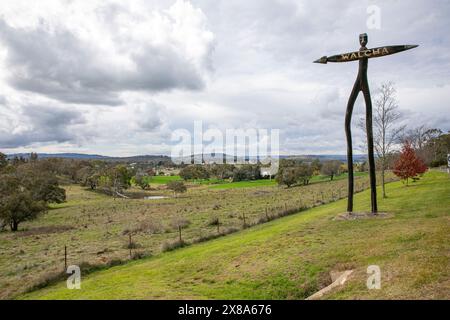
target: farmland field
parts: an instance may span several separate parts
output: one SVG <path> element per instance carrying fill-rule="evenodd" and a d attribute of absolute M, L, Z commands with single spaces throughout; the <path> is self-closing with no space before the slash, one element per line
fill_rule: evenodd
<path fill-rule="evenodd" d="M 4 232 L 0 233 L 0 298 L 12 297 L 37 283 L 41 283 L 64 269 L 64 247 L 67 246 L 68 264 L 79 264 L 104 265 L 113 261 L 130 259 L 129 241 L 131 233 L 133 245 L 132 255 L 152 255 L 159 254 L 163 245 L 178 238 L 178 231 L 171 224 L 172 219 L 181 217 L 190 221 L 189 225 L 182 232 L 183 240 L 187 242 L 198 241 L 224 233 L 229 233 L 247 226 L 262 222 L 267 219 L 334 201 L 346 196 L 346 181 L 338 178 L 336 181 L 316 183 L 307 186 L 293 187 L 288 189 L 274 185 L 240 188 L 215 189 L 208 185 L 198 184 L 191 184 L 186 193 L 176 197 L 161 184 L 156 190 L 145 191 L 135 188 L 127 192 L 136 199 L 114 199 L 108 196 L 88 190 L 77 185 L 65 186 L 68 198 L 66 203 L 52 206 L 48 213 L 34 221 L 21 224 L 22 231 L 16 233 Z M 357 191 L 368 188 L 368 178 L 364 176 L 356 179 Z M 168 199 L 144 200 L 144 196 L 166 196 Z M 213 223 L 214 219 L 219 219 L 219 226 Z"/>
<path fill-rule="evenodd" d="M 450 197 L 450 185 L 447 173 L 429 172 L 423 179 L 408 187 L 400 182 L 387 184 L 388 198 L 380 201 L 380 208 L 390 214 L 385 217 L 357 220 L 337 221 L 332 219 L 345 210 L 345 200 L 320 206 L 307 211 L 250 228 L 228 236 L 91 274 L 82 279 L 82 290 L 68 290 L 63 283 L 30 293 L 20 298 L 45 299 L 169 299 L 303 299 L 331 282 L 328 272 L 351 269 L 355 271 L 345 286 L 328 294 L 325 298 L 346 299 L 449 299 L 450 274 L 449 263 L 450 224 L 449 217 Z M 366 286 L 366 267 L 373 264 L 381 267 L 382 290 L 368 290 Z M 355 196 L 357 211 L 368 211 L 370 193 L 365 191 Z M 295 192 L 304 193 L 306 188 L 299 188 Z"/>
<path fill-rule="evenodd" d="M 151 184 L 165 184 L 171 181 L 178 181 L 182 180 L 180 176 L 153 176 L 155 177 L 151 177 L 149 180 Z"/>
<path fill-rule="evenodd" d="M 242 188 L 255 187 L 274 186 L 278 185 L 275 179 L 264 179 L 249 181 L 245 181 L 231 182 L 226 180 L 212 179 L 207 179 L 203 180 L 199 180 L 191 181 L 192 184 L 209 185 L 211 189 L 227 189 Z M 164 184 L 171 181 L 180 181 L 183 179 L 179 176 L 156 176 L 149 179 L 150 183 L 157 185 Z M 325 182 L 331 179 L 329 176 L 319 175 L 314 175 L 309 183 Z M 347 178 L 347 174 L 341 174 L 334 177 L 333 180 L 339 180 Z M 367 172 L 355 172 L 354 175 L 356 177 L 360 177 L 367 176 Z"/>

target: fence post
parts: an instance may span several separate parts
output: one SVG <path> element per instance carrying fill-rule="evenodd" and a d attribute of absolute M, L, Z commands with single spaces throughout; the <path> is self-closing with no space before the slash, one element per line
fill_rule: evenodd
<path fill-rule="evenodd" d="M 132 259 L 132 241 L 131 232 L 129 235 L 129 249 L 130 259 Z"/>
<path fill-rule="evenodd" d="M 67 247 L 65 244 L 64 251 L 64 257 L 65 269 L 64 269 L 66 273 L 67 269 Z"/>

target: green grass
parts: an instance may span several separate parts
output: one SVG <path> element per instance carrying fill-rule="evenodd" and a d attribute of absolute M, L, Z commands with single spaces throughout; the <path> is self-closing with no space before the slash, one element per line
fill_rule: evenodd
<path fill-rule="evenodd" d="M 93 192 L 78 185 L 66 185 L 67 202 L 52 206 L 48 213 L 41 215 L 37 219 L 20 224 L 18 233 L 12 233 L 8 231 L 0 232 L 0 299 L 10 298 L 18 295 L 28 288 L 49 279 L 64 268 L 64 247 L 67 246 L 69 263 L 79 265 L 88 263 L 92 265 L 103 266 L 118 260 L 126 261 L 130 259 L 129 251 L 126 247 L 129 241 L 128 232 L 132 232 L 133 241 L 139 246 L 134 253 L 156 255 L 160 253 L 164 244 L 178 238 L 178 230 L 174 229 L 171 223 L 173 219 L 181 216 L 191 222 L 183 231 L 183 239 L 188 242 L 217 235 L 217 227 L 209 223 L 214 219 L 220 218 L 220 232 L 242 229 L 244 213 L 247 224 L 254 224 L 267 216 L 277 216 L 282 212 L 287 210 L 292 211 L 301 207 L 312 207 L 344 197 L 346 193 L 346 180 L 338 180 L 330 182 L 316 183 L 306 186 L 298 186 L 287 189 L 276 185 L 247 188 L 210 189 L 208 185 L 188 183 L 188 191 L 174 199 L 172 192 L 166 189 L 164 185 L 156 185 L 151 191 L 133 187 L 125 192 L 131 199 L 115 199 L 98 192 Z M 355 190 L 363 190 L 369 186 L 367 177 L 358 177 L 355 181 Z M 169 198 L 157 200 L 144 200 L 145 196 L 165 196 Z M 150 232 L 149 225 L 157 226 L 158 231 Z"/>
<path fill-rule="evenodd" d="M 226 180 L 214 179 L 206 179 L 202 180 L 193 180 L 188 182 L 195 185 L 209 185 L 209 188 L 218 190 L 222 189 L 245 188 L 255 187 L 276 186 L 277 184 L 274 178 L 273 180 L 265 179 L 250 181 L 230 182 Z M 162 185 L 167 183 L 171 181 L 182 181 L 183 179 L 179 176 L 155 176 L 150 178 L 150 184 Z M 318 175 L 311 178 L 311 183 L 324 182 L 331 180 L 329 176 Z M 342 175 L 335 176 L 333 180 L 341 180 L 347 178 L 347 174 L 340 174 Z M 361 176 L 367 176 L 367 173 L 354 172 L 356 177 Z"/>
<path fill-rule="evenodd" d="M 172 181 L 179 181 L 183 179 L 179 176 L 154 176 L 149 179 L 149 180 L 151 184 L 165 184 Z"/>
<path fill-rule="evenodd" d="M 329 283 L 328 273 L 332 270 L 355 269 L 354 274 L 346 285 L 324 297 L 335 299 L 366 299 L 370 298 L 399 299 L 449 299 L 449 281 L 450 277 L 449 260 L 450 226 L 450 182 L 447 174 L 431 172 L 418 182 L 408 187 L 399 182 L 387 184 L 388 199 L 380 199 L 379 208 L 391 214 L 388 218 L 342 221 L 331 220 L 338 214 L 344 212 L 346 203 L 342 200 L 248 229 L 232 235 L 95 273 L 82 278 L 82 290 L 69 290 L 61 283 L 19 297 L 26 299 L 236 299 L 303 299 Z M 365 285 L 367 277 L 366 270 L 370 264 L 380 265 L 382 275 L 382 290 L 368 290 Z M 369 193 L 365 191 L 355 196 L 356 211 L 366 211 L 370 208 Z"/>
<path fill-rule="evenodd" d="M 210 189 L 217 189 L 215 190 L 224 189 L 245 188 L 253 187 L 257 187 L 276 186 L 277 182 L 273 179 L 271 180 L 265 179 L 263 180 L 244 181 L 234 182 L 223 182 L 223 183 L 210 186 Z"/>
<path fill-rule="evenodd" d="M 268 179 L 262 179 L 260 180 L 249 181 L 229 182 L 225 181 L 221 182 L 214 182 L 217 183 L 211 186 L 210 185 L 210 189 L 214 189 L 218 190 L 223 189 L 246 188 L 257 187 L 274 186 L 278 185 L 275 179 L 270 180 Z M 322 182 L 329 182 L 331 177 L 322 175 L 312 176 L 310 183 L 312 184 Z M 341 174 L 333 178 L 333 181 L 337 181 L 347 179 L 348 174 Z M 363 172 L 355 172 L 355 177 L 364 177 L 368 175 L 367 173 Z"/>
<path fill-rule="evenodd" d="M 312 183 L 319 182 L 329 181 L 331 177 L 322 175 L 316 175 L 318 176 L 313 176 L 310 182 Z M 340 180 L 347 179 L 348 175 L 347 173 L 342 173 L 344 174 L 337 175 L 333 177 L 333 180 Z M 366 172 L 354 172 L 354 176 L 357 177 L 361 177 L 368 176 L 368 173 Z"/>

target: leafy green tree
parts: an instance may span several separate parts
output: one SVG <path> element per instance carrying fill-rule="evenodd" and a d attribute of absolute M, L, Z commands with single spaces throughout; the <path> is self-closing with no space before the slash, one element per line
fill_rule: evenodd
<path fill-rule="evenodd" d="M 439 129 L 428 129 L 424 134 L 424 141 L 423 145 L 421 149 L 416 150 L 418 156 L 428 164 L 432 167 L 445 166 L 447 163 L 447 155 L 450 150 L 450 132 L 444 133 Z"/>
<path fill-rule="evenodd" d="M 168 189 L 173 191 L 176 194 L 183 193 L 187 191 L 187 188 L 185 184 L 181 181 L 171 181 L 166 184 L 166 185 Z"/>
<path fill-rule="evenodd" d="M 9 171 L 0 175 L 0 218 L 5 224 L 9 225 L 13 232 L 17 231 L 20 223 L 24 221 L 35 219 L 39 214 L 44 213 L 47 209 L 47 204 L 53 202 L 60 203 L 66 200 L 65 190 L 58 186 L 58 182 L 55 176 L 48 172 L 41 170 L 38 164 L 28 163 L 15 166 Z"/>
<path fill-rule="evenodd" d="M 242 165 L 238 167 L 236 167 L 233 173 L 233 180 L 234 182 L 243 181 L 256 180 L 261 178 L 260 166 L 256 165 L 246 164 L 247 165 Z"/>
<path fill-rule="evenodd" d="M 100 174 L 98 173 L 93 173 L 93 174 L 87 177 L 86 184 L 88 186 L 92 189 L 90 190 L 96 190 L 99 184 Z"/>
<path fill-rule="evenodd" d="M 134 184 L 135 184 L 140 187 L 144 190 L 146 190 L 150 189 L 151 176 L 155 176 L 155 172 L 151 169 L 150 169 L 146 171 L 142 170 L 138 170 L 136 173 L 136 174 L 133 179 Z"/>
<path fill-rule="evenodd" d="M 29 193 L 23 192 L 18 191 L 18 192 L 1 197 L 3 198 L 0 201 L 0 217 L 4 222 L 10 226 L 11 231 L 16 232 L 20 223 L 26 221 L 34 219 L 41 213 L 45 212 L 47 208 L 45 201 L 34 201 L 32 197 Z"/>
<path fill-rule="evenodd" d="M 98 186 L 102 188 L 106 192 L 116 197 L 117 195 L 123 197 L 122 192 L 127 189 L 131 186 L 131 181 L 134 175 L 133 169 L 128 168 L 124 165 L 119 165 L 112 167 L 99 170 L 98 182 Z"/>
<path fill-rule="evenodd" d="M 308 185 L 313 175 L 313 173 L 314 171 L 312 166 L 305 163 L 301 163 L 297 168 L 297 180 L 305 185 Z"/>
<path fill-rule="evenodd" d="M 319 159 L 318 160 L 317 158 L 313 160 L 311 164 L 311 169 L 313 170 L 313 174 L 317 174 L 320 173 L 320 172 L 322 165 Z"/>
<path fill-rule="evenodd" d="M 198 165 L 190 165 L 183 168 L 180 172 L 180 176 L 185 180 L 209 179 L 209 174 L 205 167 L 206 166 Z"/>
<path fill-rule="evenodd" d="M 59 183 L 57 178 L 53 173 L 48 171 L 43 167 L 41 162 L 32 162 L 15 166 L 9 175 L 14 177 L 19 184 L 21 190 L 27 190 L 34 201 L 43 201 L 47 203 L 61 203 L 65 201 L 66 197 L 65 190 L 59 187 Z"/>
<path fill-rule="evenodd" d="M 137 174 L 134 178 L 134 183 L 138 186 L 142 188 L 144 190 L 148 190 L 150 187 L 150 177 L 146 175 L 141 174 Z"/>
<path fill-rule="evenodd" d="M 298 175 L 297 168 L 293 167 L 281 167 L 276 177 L 276 181 L 277 181 L 279 185 L 285 185 L 289 188 L 298 182 Z"/>
<path fill-rule="evenodd" d="M 288 188 L 296 184 L 308 185 L 314 173 L 314 168 L 312 164 L 306 163 L 299 159 L 283 159 L 280 161 L 280 165 L 276 180 L 279 185 L 286 185 Z"/>
<path fill-rule="evenodd" d="M 333 180 L 334 176 L 339 174 L 340 172 L 341 162 L 336 160 L 331 160 L 329 161 L 325 161 L 322 166 L 321 173 L 326 176 L 329 176 L 331 181 Z"/>
<path fill-rule="evenodd" d="M 235 169 L 235 166 L 230 164 L 214 164 L 209 167 L 209 169 L 210 175 L 222 180 L 232 178 L 234 173 L 233 173 Z"/>

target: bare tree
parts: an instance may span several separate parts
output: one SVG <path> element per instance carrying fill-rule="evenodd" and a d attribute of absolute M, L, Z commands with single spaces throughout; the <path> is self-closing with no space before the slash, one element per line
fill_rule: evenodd
<path fill-rule="evenodd" d="M 374 105 L 375 106 L 374 111 L 373 123 L 374 127 L 374 148 L 380 163 L 382 183 L 382 190 L 383 198 L 386 198 L 385 181 L 385 172 L 387 168 L 388 160 L 389 155 L 393 152 L 394 148 L 403 132 L 406 127 L 397 125 L 398 120 L 402 117 L 398 109 L 398 103 L 395 96 L 396 92 L 394 85 L 392 82 L 381 83 Z M 365 123 L 364 119 L 360 119 L 358 127 L 365 131 Z"/>
<path fill-rule="evenodd" d="M 402 135 L 401 139 L 402 143 L 409 142 L 415 150 L 421 150 L 423 147 L 425 143 L 429 129 L 424 126 L 426 125 L 422 125 L 408 130 L 405 134 Z"/>

